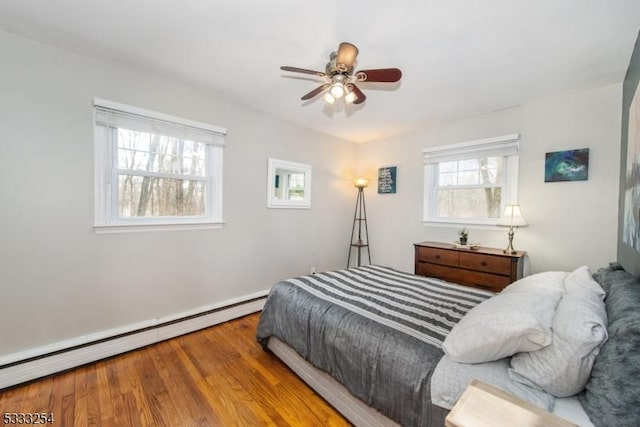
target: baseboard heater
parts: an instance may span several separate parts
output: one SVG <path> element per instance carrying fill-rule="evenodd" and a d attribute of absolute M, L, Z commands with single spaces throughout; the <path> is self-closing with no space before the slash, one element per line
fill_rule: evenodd
<path fill-rule="evenodd" d="M 24 357 L 8 356 L 0 359 L 0 389 L 9 387 L 119 354 L 212 326 L 262 310 L 266 299 L 266 291 L 210 309 L 165 321 L 160 321 L 151 325 L 97 339 L 87 341 L 46 352 L 34 351 L 20 353 Z M 78 342 L 83 339 L 72 340 Z"/>

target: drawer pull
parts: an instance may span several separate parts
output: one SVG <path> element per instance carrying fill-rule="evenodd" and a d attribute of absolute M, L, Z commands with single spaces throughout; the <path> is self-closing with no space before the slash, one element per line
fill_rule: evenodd
<path fill-rule="evenodd" d="M 487 264 L 487 262 L 485 261 L 483 261 L 479 264 L 482 266 L 486 266 Z"/>
<path fill-rule="evenodd" d="M 439 259 L 440 257 L 440 255 L 435 255 L 435 259 Z"/>

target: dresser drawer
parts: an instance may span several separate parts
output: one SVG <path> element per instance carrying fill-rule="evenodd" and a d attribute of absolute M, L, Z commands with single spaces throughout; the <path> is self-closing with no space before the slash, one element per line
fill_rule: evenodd
<path fill-rule="evenodd" d="M 438 264 L 445 265 L 457 266 L 459 262 L 459 253 L 456 251 L 435 248 L 421 247 L 417 247 L 417 257 L 418 261 L 427 262 Z"/>
<path fill-rule="evenodd" d="M 496 292 L 499 292 L 511 283 L 511 277 L 480 272 L 465 271 L 461 276 L 459 283 L 469 286 L 478 287 Z"/>
<path fill-rule="evenodd" d="M 414 270 L 417 275 L 438 278 L 450 282 L 470 286 L 479 287 L 498 292 L 511 283 L 523 277 L 523 269 L 525 252 L 519 251 L 506 255 L 503 250 L 498 248 L 480 247 L 473 250 L 457 247 L 451 244 L 440 242 L 422 242 L 414 244 L 415 250 Z"/>
<path fill-rule="evenodd" d="M 493 291 L 499 292 L 512 282 L 509 277 L 475 271 L 449 267 L 435 264 L 420 262 L 417 268 L 417 274 L 429 277 L 433 277 L 454 283 L 473 287 L 477 287 Z"/>
<path fill-rule="evenodd" d="M 462 267 L 474 270 L 493 273 L 496 274 L 507 275 L 507 276 L 511 274 L 511 267 L 512 259 L 508 257 L 494 256 L 483 254 L 467 252 L 459 252 L 459 265 Z"/>

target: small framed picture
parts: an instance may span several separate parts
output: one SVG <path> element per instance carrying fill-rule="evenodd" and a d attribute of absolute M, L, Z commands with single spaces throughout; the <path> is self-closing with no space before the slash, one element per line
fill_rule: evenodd
<path fill-rule="evenodd" d="M 584 149 L 568 150 L 553 152 L 545 153 L 545 182 L 578 181 L 588 179 L 589 155 L 589 148 Z"/>
<path fill-rule="evenodd" d="M 397 173 L 397 167 L 394 166 L 390 167 L 385 167 L 379 168 L 378 173 L 378 194 L 385 194 L 396 193 Z"/>

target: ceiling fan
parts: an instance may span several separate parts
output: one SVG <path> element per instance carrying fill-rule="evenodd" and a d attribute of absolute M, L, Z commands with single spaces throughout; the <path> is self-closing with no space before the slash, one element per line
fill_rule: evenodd
<path fill-rule="evenodd" d="M 281 70 L 314 75 L 325 80 L 323 84 L 301 97 L 302 100 L 308 100 L 325 91 L 324 100 L 332 105 L 336 99 L 344 97 L 346 103 L 360 104 L 365 101 L 366 97 L 356 84 L 368 82 L 398 82 L 402 76 L 401 70 L 396 68 L 361 70 L 354 73 L 354 65 L 358 50 L 356 46 L 347 42 L 341 42 L 337 52 L 332 52 L 324 72 L 316 71 L 288 66 L 280 66 Z"/>

